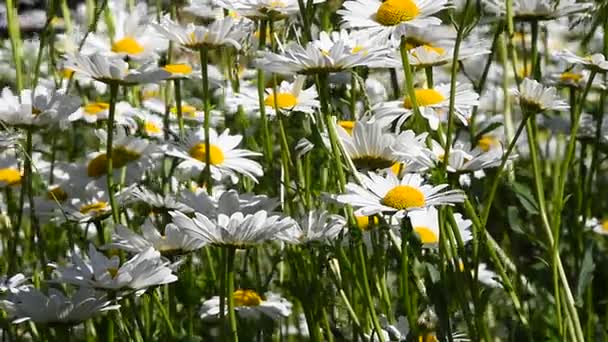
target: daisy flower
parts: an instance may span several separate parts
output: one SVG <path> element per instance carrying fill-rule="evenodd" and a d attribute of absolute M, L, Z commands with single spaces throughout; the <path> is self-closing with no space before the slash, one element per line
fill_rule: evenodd
<path fill-rule="evenodd" d="M 181 109 L 183 119 L 188 123 L 196 124 L 204 122 L 204 112 L 201 108 L 202 104 L 195 101 L 197 99 L 189 99 L 186 101 L 182 100 Z M 153 97 L 155 98 L 149 98 L 143 101 L 142 104 L 144 108 L 149 110 L 154 113 L 164 116 L 167 108 L 165 102 L 159 98 Z M 210 125 L 215 127 L 224 125 L 224 116 L 222 112 L 217 110 L 211 110 L 211 116 Z M 177 122 L 177 106 L 174 105 L 169 108 L 170 118 L 173 122 Z"/>
<path fill-rule="evenodd" d="M 319 40 L 310 42 L 304 47 L 296 43 L 292 43 L 286 46 L 279 43 L 279 53 L 265 51 L 255 62 L 258 67 L 270 72 L 282 74 L 313 74 L 327 72 L 337 72 L 360 66 L 366 66 L 372 68 L 390 67 L 390 61 L 388 55 L 392 52 L 385 40 L 378 37 L 372 38 L 359 33 L 349 33 L 345 31 L 331 33 L 321 32 Z"/>
<path fill-rule="evenodd" d="M 212 196 L 205 191 L 199 188 L 192 191 L 188 190 L 180 193 L 179 196 L 181 202 L 191 208 L 209 218 L 217 218 L 218 214 L 232 215 L 237 212 L 241 212 L 245 215 L 254 214 L 259 211 L 273 212 L 281 203 L 276 198 L 270 198 L 265 195 L 245 194 L 239 194 L 236 190 L 220 191 L 214 191 Z M 183 209 L 179 211 L 186 213 Z"/>
<path fill-rule="evenodd" d="M 512 5 L 513 9 L 514 18 L 521 21 L 540 20 L 550 20 L 586 11 L 590 9 L 593 5 L 592 3 L 582 2 L 578 2 L 575 0 L 514 0 Z M 500 0 L 488 0 L 483 3 L 488 10 L 500 16 L 506 15 L 506 6 L 504 1 Z"/>
<path fill-rule="evenodd" d="M 159 34 L 183 47 L 197 51 L 204 48 L 217 48 L 225 46 L 231 46 L 238 50 L 241 49 L 241 44 L 244 39 L 250 30 L 250 23 L 243 20 L 236 20 L 231 17 L 216 20 L 208 26 L 201 26 L 189 24 L 185 27 L 173 21 L 169 16 L 164 16 L 158 24 L 153 24 Z"/>
<path fill-rule="evenodd" d="M 62 292 L 54 288 L 50 288 L 47 295 L 37 289 L 31 288 L 26 291 L 21 291 L 0 302 L 0 306 L 6 311 L 14 324 L 30 321 L 45 324 L 76 325 L 91 318 L 97 314 L 105 311 L 118 309 L 121 305 L 112 305 L 105 295 L 100 295 L 90 288 L 82 287 L 72 296 L 68 297 Z"/>
<path fill-rule="evenodd" d="M 142 203 L 153 209 L 154 212 L 170 210 L 177 210 L 186 213 L 192 213 L 194 210 L 187 205 L 180 202 L 174 195 L 170 194 L 161 195 L 142 186 L 134 185 L 124 192 L 124 196 L 121 198 L 124 204 L 130 205 L 134 203 Z"/>
<path fill-rule="evenodd" d="M 408 216 L 413 230 L 418 236 L 422 244 L 426 246 L 435 246 L 439 243 L 440 235 L 439 218 L 437 209 L 433 207 L 429 207 L 422 210 L 412 211 Z M 454 218 L 457 224 L 462 240 L 465 244 L 472 239 L 472 235 L 470 231 L 471 221 L 463 219 L 461 214 L 454 214 Z"/>
<path fill-rule="evenodd" d="M 423 68 L 444 65 L 453 62 L 454 48 L 453 46 L 434 46 L 425 44 L 425 45 L 418 46 L 408 51 L 409 61 L 412 66 Z M 460 48 L 458 58 L 459 61 L 471 57 L 485 55 L 490 53 L 485 42 L 481 41 L 473 44 L 463 44 Z M 401 55 L 395 54 L 395 63 L 397 67 L 402 67 Z"/>
<path fill-rule="evenodd" d="M 588 228 L 594 230 L 592 231 L 601 235 L 608 235 L 608 219 L 600 220 L 596 218 L 590 218 L 585 222 L 585 226 Z"/>
<path fill-rule="evenodd" d="M 399 180 L 393 173 L 388 173 L 383 177 L 371 172 L 367 175 L 359 174 L 362 185 L 355 184 L 349 182 L 346 186 L 346 193 L 335 197 L 338 202 L 346 205 L 350 205 L 356 209 L 355 215 L 368 216 L 381 213 L 394 214 L 401 217 L 410 212 L 431 206 L 444 205 L 450 205 L 464 201 L 463 191 L 457 190 L 451 190 L 443 191 L 449 186 L 445 184 L 434 186 L 426 183 L 420 174 L 407 174 Z"/>
<path fill-rule="evenodd" d="M 559 52 L 555 56 L 559 59 L 561 59 L 569 63 L 579 65 L 586 69 L 600 73 L 604 73 L 608 71 L 608 62 L 603 54 L 597 53 L 584 57 L 580 57 L 572 52 L 568 50 L 564 50 Z"/>
<path fill-rule="evenodd" d="M 342 232 L 343 232 L 346 225 L 346 221 L 342 216 L 329 214 L 326 210 L 314 210 L 308 212 L 302 219 L 299 225 L 294 226 L 293 229 L 285 231 L 280 234 L 280 239 L 292 243 L 324 242 L 333 240 Z"/>
<path fill-rule="evenodd" d="M 292 313 L 292 304 L 288 301 L 277 294 L 268 291 L 264 296 L 259 295 L 256 291 L 249 289 L 238 289 L 232 294 L 235 305 L 235 310 L 242 319 L 257 320 L 262 316 L 268 317 L 274 320 L 278 320 L 282 318 L 286 318 Z M 200 310 L 200 315 L 201 319 L 214 319 L 219 317 L 220 311 L 220 300 L 219 296 L 215 296 L 210 299 L 204 301 Z M 227 313 L 227 307 L 223 310 Z"/>
<path fill-rule="evenodd" d="M 291 16 L 298 14 L 300 10 L 298 0 L 216 0 L 215 3 L 219 6 L 232 11 L 241 16 L 255 20 L 267 20 L 269 19 L 276 20 Z M 313 4 L 324 2 L 326 0 L 313 0 Z"/>
<path fill-rule="evenodd" d="M 431 129 L 437 130 L 440 122 L 447 122 L 450 98 L 450 84 L 440 84 L 432 88 L 419 88 L 415 89 L 415 97 L 422 116 L 428 120 Z M 391 101 L 378 105 L 373 108 L 375 120 L 384 125 L 388 125 L 396 119 L 397 127 L 401 127 L 408 118 L 413 115 L 413 107 L 411 99 L 408 97 L 401 101 Z M 466 126 L 471 113 L 472 108 L 478 104 L 479 95 L 475 92 L 470 84 L 465 84 L 457 83 L 456 87 L 454 111 L 455 116 Z"/>
<path fill-rule="evenodd" d="M 141 134 L 147 137 L 154 138 L 162 139 L 164 137 L 164 133 L 165 129 L 163 119 L 157 115 L 145 112 L 143 112 L 135 116 L 138 118 L 139 123 L 138 127 Z"/>
<path fill-rule="evenodd" d="M 518 98 L 522 109 L 532 114 L 541 113 L 550 110 L 566 110 L 570 107 L 567 103 L 559 98 L 556 88 L 552 87 L 545 87 L 535 80 L 525 78 L 521 83 L 520 90 L 514 89 L 513 92 L 514 96 Z"/>
<path fill-rule="evenodd" d="M 398 38 L 407 32 L 407 27 L 414 27 L 423 28 L 441 24 L 441 19 L 431 16 L 450 6 L 449 0 L 388 0 L 383 2 L 379 0 L 355 0 L 353 1 L 345 1 L 343 5 L 344 9 L 338 11 L 337 13 L 343 16 L 343 28 L 363 29 L 368 31 L 372 34 L 382 33 L 388 35 Z"/>
<path fill-rule="evenodd" d="M 206 243 L 221 246 L 231 246 L 237 248 L 243 249 L 270 241 L 275 241 L 279 233 L 292 228 L 297 224 L 292 218 L 284 218 L 277 215 L 268 215 L 270 214 L 262 209 L 254 214 L 244 214 L 241 212 L 236 212 L 228 215 L 221 213 L 217 214 L 217 218 L 211 219 L 197 212 L 192 219 L 178 211 L 170 212 L 174 224 L 192 237 L 200 240 Z"/>
<path fill-rule="evenodd" d="M 235 148 L 241 143 L 243 137 L 240 135 L 230 135 L 228 128 L 219 135 L 214 129 L 210 129 L 209 143 L 210 143 L 209 159 L 211 164 L 211 174 L 214 179 L 219 180 L 227 176 L 231 178 L 234 182 L 238 181 L 238 174 L 243 175 L 257 182 L 257 177 L 263 176 L 263 171 L 260 164 L 249 159 L 251 157 L 259 156 L 261 154 L 247 150 Z M 185 139 L 185 143 L 178 148 L 170 148 L 166 153 L 171 156 L 184 160 L 178 166 L 189 171 L 193 174 L 198 175 L 206 166 L 207 151 L 205 145 L 205 135 L 203 130 L 199 130 L 190 133 Z"/>
<path fill-rule="evenodd" d="M 23 274 L 19 273 L 11 277 L 4 276 L 0 276 L 0 294 L 4 294 L 8 292 L 15 294 L 21 291 L 23 291 L 31 288 L 31 286 L 24 284 L 27 280 L 27 279 Z"/>
<path fill-rule="evenodd" d="M 66 57 L 66 66 L 78 73 L 103 83 L 110 84 L 116 84 L 125 86 L 139 84 L 150 83 L 154 83 L 168 78 L 171 74 L 165 70 L 157 67 L 152 63 L 144 64 L 137 69 L 130 69 L 129 64 L 120 58 L 104 56 L 98 54 L 86 55 L 75 53 Z"/>
<path fill-rule="evenodd" d="M 111 208 L 108 197 L 106 192 L 98 189 L 92 190 L 84 190 L 79 194 L 74 193 L 71 197 L 67 198 L 67 204 L 61 207 L 65 214 L 65 218 L 74 222 L 85 223 L 103 220 L 111 215 Z"/>
<path fill-rule="evenodd" d="M 144 251 L 151 247 L 158 251 L 164 256 L 170 256 L 184 254 L 201 248 L 206 244 L 202 241 L 191 237 L 190 235 L 186 234 L 173 224 L 166 225 L 163 236 L 153 225 L 150 220 L 146 220 L 142 226 L 142 231 L 141 235 L 121 225 L 117 225 L 112 235 L 112 242 L 103 248 L 114 248 L 126 251 L 130 253 L 139 253 Z"/>
<path fill-rule="evenodd" d="M 290 83 L 286 81 L 282 81 L 276 92 L 271 88 L 266 89 L 267 94 L 264 101 L 267 115 L 276 115 L 275 105 L 283 112 L 287 113 L 296 112 L 302 112 L 311 115 L 313 115 L 320 105 L 317 99 L 318 95 L 314 85 L 306 89 L 302 89 L 306 78 L 305 76 L 298 76 L 294 82 Z M 259 99 L 254 93 L 242 92 L 235 94 L 234 105 L 242 105 L 245 111 L 259 111 Z"/>
<path fill-rule="evenodd" d="M 123 3 L 111 6 L 113 17 L 113 37 L 107 32 L 89 34 L 85 43 L 86 48 L 104 55 L 118 56 L 122 58 L 126 57 L 138 61 L 143 61 L 153 59 L 157 56 L 157 53 L 167 49 L 168 45 L 166 41 L 162 39 L 158 35 L 148 23 L 149 19 L 147 5 L 140 2 L 134 7 L 132 11 L 126 11 Z"/>
<path fill-rule="evenodd" d="M 7 87 L 3 88 L 0 100 L 0 121 L 9 126 L 42 126 L 59 123 L 61 124 L 65 123 L 65 119 L 79 107 L 80 99 L 76 97 L 62 94 L 54 89 L 39 85 L 34 90 L 28 89 L 23 90 L 20 94 L 15 94 Z"/>
<path fill-rule="evenodd" d="M 160 253 L 152 248 L 147 249 L 121 264 L 120 259 L 117 255 L 110 258 L 101 253 L 91 244 L 88 251 L 88 262 L 75 253 L 72 257 L 72 264 L 68 266 L 58 266 L 53 264 L 57 278 L 53 282 L 110 290 L 135 290 L 142 294 L 148 287 L 171 283 L 177 281 L 177 276 L 173 275 L 168 263 L 160 259 Z"/>
<path fill-rule="evenodd" d="M 109 103 L 101 101 L 96 101 L 94 102 L 90 102 L 80 107 L 67 118 L 71 122 L 75 122 L 82 121 L 88 124 L 93 124 L 107 119 L 109 115 Z M 134 108 L 126 101 L 121 101 L 116 104 L 114 120 L 116 124 L 130 130 L 134 127 L 138 127 L 132 117 L 134 113 L 140 113 L 141 111 Z"/>
<path fill-rule="evenodd" d="M 19 162 L 17 158 L 12 154 L 4 153 L 0 155 L 0 188 L 12 187 L 21 185 L 23 176 L 21 171 L 19 167 Z"/>
<path fill-rule="evenodd" d="M 374 170 L 385 169 L 403 160 L 394 153 L 392 147 L 396 138 L 395 134 L 381 131 L 384 125 L 377 121 L 369 123 L 370 122 L 357 121 L 350 135 L 342 126 L 338 125 L 337 130 L 338 136 L 341 140 L 347 155 L 352 159 L 353 163 L 357 169 Z"/>

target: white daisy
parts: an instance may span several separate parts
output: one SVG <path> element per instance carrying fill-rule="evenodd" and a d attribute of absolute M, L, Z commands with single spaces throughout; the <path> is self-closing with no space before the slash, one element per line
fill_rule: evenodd
<path fill-rule="evenodd" d="M 575 0 L 514 0 L 512 4 L 514 18 L 521 21 L 538 20 L 550 20 L 589 10 L 593 5 L 592 3 L 582 2 L 578 2 Z M 506 6 L 504 1 L 500 0 L 488 0 L 483 3 L 488 10 L 499 16 L 506 16 Z"/>
<path fill-rule="evenodd" d="M 114 248 L 124 250 L 130 253 L 139 253 L 144 251 L 151 247 L 158 251 L 164 256 L 171 256 L 183 254 L 202 248 L 205 244 L 203 241 L 193 238 L 179 229 L 178 227 L 172 224 L 167 225 L 164 230 L 164 235 L 159 232 L 149 219 L 144 222 L 141 229 L 142 233 L 141 235 L 121 225 L 116 226 L 112 235 L 112 242 L 103 248 Z"/>
<path fill-rule="evenodd" d="M 142 203 L 149 207 L 153 208 L 155 212 L 159 210 L 177 210 L 186 213 L 192 213 L 194 210 L 189 206 L 183 203 L 171 194 L 162 195 L 142 186 L 135 185 L 124 192 L 122 199 L 125 204 Z"/>
<path fill-rule="evenodd" d="M 213 191 L 213 195 L 209 195 L 205 190 L 199 188 L 192 191 L 188 190 L 184 191 L 179 194 L 179 199 L 182 203 L 209 218 L 217 218 L 218 214 L 232 215 L 233 213 L 240 212 L 245 215 L 254 214 L 259 211 L 273 212 L 280 204 L 279 200 L 275 198 L 270 198 L 265 195 L 245 194 L 239 194 L 236 190 L 220 191 Z M 183 209 L 179 211 L 186 213 Z"/>
<path fill-rule="evenodd" d="M 438 244 L 440 237 L 440 233 L 438 211 L 433 207 L 429 207 L 425 209 L 413 211 L 407 215 L 409 219 L 413 230 L 418 236 L 422 244 L 426 246 L 435 246 Z M 465 244 L 473 239 L 470 231 L 471 221 L 463 219 L 461 214 L 454 214 L 454 218 L 457 224 L 462 240 Z"/>
<path fill-rule="evenodd" d="M 336 126 L 338 135 L 342 142 L 345 151 L 352 160 L 357 169 L 372 170 L 378 170 L 390 167 L 396 163 L 398 163 L 403 160 L 394 153 L 392 147 L 397 136 L 393 133 L 381 131 L 384 125 L 378 121 L 374 122 L 367 122 L 359 121 L 354 124 L 352 135 L 340 125 Z"/>
<path fill-rule="evenodd" d="M 295 226 L 291 229 L 285 231 L 280 234 L 280 239 L 295 244 L 299 243 L 324 242 L 334 240 L 340 233 L 344 231 L 346 225 L 346 221 L 342 216 L 329 214 L 326 210 L 317 210 L 309 211 L 301 220 L 299 225 Z"/>
<path fill-rule="evenodd" d="M 600 220 L 596 218 L 590 218 L 585 222 L 585 226 L 589 229 L 590 229 L 594 230 L 592 231 L 601 235 L 608 235 L 608 219 Z"/>
<path fill-rule="evenodd" d="M 235 305 L 235 309 L 238 315 L 243 319 L 258 320 L 261 316 L 265 316 L 277 321 L 282 318 L 286 318 L 292 313 L 292 304 L 288 301 L 277 294 L 268 291 L 263 297 L 253 290 L 249 289 L 238 289 L 232 294 Z M 217 295 L 203 302 L 200 312 L 201 319 L 214 319 L 218 317 L 220 313 L 220 299 Z M 223 310 L 227 313 L 227 307 Z"/>
<path fill-rule="evenodd" d="M 37 289 L 31 288 L 26 291 L 21 291 L 0 302 L 0 306 L 7 312 L 15 324 L 30 321 L 37 323 L 50 324 L 75 325 L 87 320 L 101 312 L 118 309 L 121 305 L 112 305 L 106 296 L 96 293 L 93 289 L 82 287 L 73 296 L 69 297 L 62 292 L 56 289 L 50 288 L 47 296 Z"/>
<path fill-rule="evenodd" d="M 437 130 L 440 122 L 447 122 L 450 98 L 450 84 L 441 84 L 431 88 L 419 88 L 415 89 L 415 95 L 417 104 L 423 117 L 428 120 L 431 129 Z M 407 97 L 401 101 L 390 101 L 374 107 L 374 118 L 382 124 L 387 125 L 396 120 L 397 127 L 401 127 L 408 118 L 413 115 L 413 106 L 411 98 Z M 471 114 L 472 108 L 478 104 L 479 95 L 475 92 L 470 84 L 465 84 L 457 83 L 455 97 L 454 114 L 464 126 L 468 125 L 468 120 Z"/>
<path fill-rule="evenodd" d="M 346 186 L 346 193 L 335 197 L 338 202 L 356 208 L 355 215 L 368 216 L 381 213 L 394 214 L 400 217 L 412 211 L 422 209 L 430 206 L 445 205 L 450 205 L 464 201 L 464 196 L 462 190 L 452 190 L 442 191 L 449 186 L 445 184 L 434 186 L 426 183 L 420 174 L 406 174 L 401 180 L 391 173 L 387 173 L 385 177 L 370 172 L 368 175 L 359 174 L 362 185 L 355 184 L 349 182 Z"/>
<path fill-rule="evenodd" d="M 552 87 L 547 88 L 540 83 L 533 79 L 525 78 L 521 83 L 520 90 L 514 89 L 513 92 L 514 96 L 518 98 L 522 108 L 532 114 L 541 113 L 548 110 L 566 110 L 570 107 L 567 103 L 559 98 L 556 88 Z"/>
<path fill-rule="evenodd" d="M 344 9 L 337 11 L 344 18 L 343 27 L 368 30 L 372 34 L 382 33 L 386 35 L 391 35 L 397 39 L 407 32 L 408 27 L 426 28 L 427 27 L 441 24 L 441 19 L 431 16 L 450 6 L 449 0 L 388 0 L 383 2 L 379 0 L 355 0 L 353 1 L 345 1 L 343 5 Z"/>
<path fill-rule="evenodd" d="M 554 55 L 556 57 L 565 61 L 572 64 L 580 65 L 585 68 L 593 71 L 603 73 L 608 71 L 608 62 L 603 54 L 597 53 L 584 57 L 580 57 L 572 52 L 568 50 L 563 50 Z"/>
<path fill-rule="evenodd" d="M 277 215 L 270 216 L 267 212 L 262 210 L 255 213 L 245 215 L 241 212 L 236 212 L 230 215 L 219 213 L 215 219 L 211 219 L 199 213 L 195 213 L 193 219 L 180 212 L 170 212 L 174 224 L 192 237 L 200 240 L 206 243 L 222 246 L 230 246 L 242 249 L 267 242 L 277 240 L 277 234 L 278 234 L 293 227 L 298 224 L 291 218 L 284 218 Z"/>
<path fill-rule="evenodd" d="M 131 85 L 149 83 L 154 83 L 168 78 L 171 74 L 165 70 L 156 66 L 152 63 L 145 64 L 137 69 L 130 69 L 129 64 L 120 58 L 103 56 L 98 54 L 88 55 L 84 55 L 77 53 L 72 55 L 68 55 L 66 59 L 66 66 L 76 72 L 93 79 L 108 84 Z"/>
<path fill-rule="evenodd" d="M 8 187 L 20 186 L 22 182 L 23 175 L 19 166 L 19 161 L 16 156 L 11 153 L 2 153 L 0 156 L 0 189 Z"/>
<path fill-rule="evenodd" d="M 450 45 L 439 45 L 435 46 L 426 44 L 408 50 L 409 61 L 412 66 L 423 68 L 442 65 L 452 63 L 454 54 L 454 47 Z M 471 44 L 464 44 L 459 48 L 458 61 L 471 57 L 489 54 L 491 52 L 487 48 L 487 44 L 482 41 Z M 402 67 L 402 63 L 400 54 L 394 54 L 396 67 Z"/>
<path fill-rule="evenodd" d="M 10 293 L 14 294 L 27 289 L 31 288 L 31 285 L 23 284 L 28 280 L 23 274 L 19 273 L 13 276 L 9 277 L 5 276 L 0 276 L 0 294 Z"/>
<path fill-rule="evenodd" d="M 257 177 L 263 176 L 263 171 L 260 164 L 248 158 L 258 156 L 261 154 L 247 150 L 235 148 L 241 143 L 243 137 L 240 135 L 230 135 L 228 129 L 224 130 L 220 136 L 214 129 L 210 129 L 209 141 L 210 145 L 209 156 L 207 153 L 205 145 L 205 135 L 203 130 L 191 132 L 187 136 L 183 145 L 178 148 L 170 148 L 166 153 L 171 156 L 179 158 L 183 160 L 179 165 L 179 167 L 190 171 L 193 176 L 199 174 L 206 168 L 206 160 L 208 156 L 211 166 L 211 172 L 213 179 L 220 180 L 225 177 L 230 177 L 234 182 L 238 181 L 238 174 L 243 175 L 257 182 Z"/>
<path fill-rule="evenodd" d="M 148 287 L 165 284 L 177 281 L 177 276 L 173 275 L 167 263 L 160 258 L 160 253 L 152 248 L 147 249 L 121 264 L 119 256 L 108 258 L 100 252 L 91 244 L 88 251 L 88 261 L 83 260 L 76 252 L 72 257 L 72 264 L 68 266 L 58 266 L 53 264 L 57 277 L 55 282 L 109 290 L 135 290 L 141 293 Z"/>
<path fill-rule="evenodd" d="M 103 220 L 111 215 L 111 211 L 112 209 L 106 192 L 98 189 L 91 190 L 84 190 L 79 193 L 73 193 L 67 200 L 61 208 L 64 211 L 65 217 L 61 216 L 57 219 L 62 219 L 64 218 L 70 221 L 84 223 Z"/>
<path fill-rule="evenodd" d="M 270 72 L 275 72 L 281 74 L 313 74 L 323 72 L 337 72 L 360 66 L 366 66 L 372 68 L 390 67 L 390 61 L 388 57 L 391 51 L 385 40 L 377 37 L 371 38 L 358 33 L 350 33 L 343 31 L 330 33 L 321 32 L 319 40 L 310 42 L 304 47 L 296 43 L 291 43 L 285 47 L 279 43 L 279 53 L 265 52 L 255 62 L 258 67 Z"/>
<path fill-rule="evenodd" d="M 159 116 L 151 113 L 143 112 L 137 115 L 139 123 L 139 132 L 143 135 L 152 138 L 156 138 L 161 139 L 164 137 L 164 133 L 165 129 L 163 119 Z"/>
<path fill-rule="evenodd" d="M 203 48 L 218 48 L 224 46 L 231 46 L 237 49 L 241 49 L 241 43 L 249 32 L 251 28 L 250 22 L 243 20 L 236 20 L 231 17 L 216 20 L 207 27 L 189 24 L 185 27 L 173 21 L 169 16 L 164 16 L 159 24 L 153 24 L 156 29 L 161 35 L 183 47 L 198 51 Z"/>

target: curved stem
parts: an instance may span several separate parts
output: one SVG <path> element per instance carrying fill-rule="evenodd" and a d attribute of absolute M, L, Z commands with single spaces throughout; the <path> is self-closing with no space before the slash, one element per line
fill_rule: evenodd
<path fill-rule="evenodd" d="M 110 92 L 109 115 L 107 122 L 107 136 L 106 147 L 107 169 L 106 168 L 107 187 L 108 195 L 112 212 L 112 216 L 114 223 L 119 223 L 119 209 L 115 201 L 114 193 L 113 174 L 113 134 L 115 111 L 116 104 L 119 86 L 118 84 L 110 84 Z"/>
<path fill-rule="evenodd" d="M 212 194 L 211 160 L 210 127 L 210 98 L 208 72 L 208 49 L 204 47 L 200 49 L 200 58 L 202 73 L 203 100 L 204 106 L 204 122 L 205 144 L 205 168 L 201 174 L 202 177 L 203 173 L 208 194 Z"/>
<path fill-rule="evenodd" d="M 234 303 L 234 290 L 235 292 L 234 277 L 235 273 L 234 269 L 235 251 L 234 247 L 230 247 L 226 250 L 227 254 L 226 260 L 227 278 L 227 292 L 228 312 L 228 316 L 230 324 L 230 335 L 233 342 L 238 342 L 238 335 L 236 315 Z"/>
<path fill-rule="evenodd" d="M 181 80 L 175 78 L 174 82 L 175 92 L 176 109 L 177 119 L 178 117 L 179 135 L 181 141 L 184 137 L 185 132 L 184 131 L 184 125 L 182 104 L 181 85 Z"/>

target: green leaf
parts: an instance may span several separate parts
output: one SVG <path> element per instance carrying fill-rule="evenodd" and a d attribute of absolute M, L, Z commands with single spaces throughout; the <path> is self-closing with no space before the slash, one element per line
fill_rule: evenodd
<path fill-rule="evenodd" d="M 512 182 L 513 188 L 518 199 L 524 208 L 527 212 L 534 215 L 539 214 L 538 208 L 539 207 L 534 196 L 529 188 L 522 184 L 517 182 Z"/>
<path fill-rule="evenodd" d="M 576 290 L 576 302 L 578 306 L 582 306 L 583 300 L 583 296 L 586 290 L 591 283 L 593 279 L 593 273 L 595 269 L 595 263 L 593 259 L 593 245 L 590 243 L 586 249 L 585 253 L 579 274 L 578 279 Z"/>
<path fill-rule="evenodd" d="M 509 206 L 507 209 L 507 214 L 509 225 L 514 232 L 524 235 L 526 235 L 526 233 L 523 229 L 523 223 L 520 217 L 520 215 L 516 207 L 514 206 Z"/>

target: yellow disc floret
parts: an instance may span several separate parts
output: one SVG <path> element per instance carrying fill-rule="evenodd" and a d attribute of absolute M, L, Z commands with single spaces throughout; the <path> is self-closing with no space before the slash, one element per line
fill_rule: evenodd
<path fill-rule="evenodd" d="M 106 202 L 100 201 L 102 202 L 96 202 L 84 205 L 80 207 L 80 212 L 83 214 L 87 214 L 92 212 L 96 214 L 102 211 L 105 211 L 108 207 L 108 203 Z"/>
<path fill-rule="evenodd" d="M 417 104 L 422 107 L 425 106 L 429 106 L 437 104 L 442 102 L 445 98 L 441 93 L 433 89 L 415 89 L 415 95 Z M 404 107 L 408 109 L 412 109 L 413 105 L 411 100 L 408 96 L 404 100 Z"/>
<path fill-rule="evenodd" d="M 204 143 L 200 143 L 193 146 L 189 151 L 191 157 L 198 160 L 202 162 L 206 162 L 207 151 Z M 215 145 L 211 144 L 210 147 L 210 163 L 213 165 L 219 165 L 223 163 L 225 159 L 222 149 Z"/>
<path fill-rule="evenodd" d="M 280 109 L 292 108 L 296 106 L 298 102 L 298 100 L 293 94 L 289 93 L 277 93 L 276 96 L 276 104 Z M 275 107 L 275 94 L 271 94 L 266 97 L 265 102 L 264 102 L 266 106 Z"/>
<path fill-rule="evenodd" d="M 387 192 L 382 200 L 382 204 L 399 210 L 404 210 L 412 208 L 419 208 L 425 206 L 425 197 L 423 193 L 418 189 L 414 187 L 407 185 L 398 185 Z"/>
<path fill-rule="evenodd" d="M 376 21 L 385 26 L 394 26 L 406 21 L 409 21 L 417 17 L 419 13 L 419 9 L 415 2 L 411 0 L 387 0 L 380 5 L 376 14 Z"/>
<path fill-rule="evenodd" d="M 419 235 L 420 241 L 424 244 L 434 244 L 438 243 L 439 239 L 438 235 L 434 232 L 431 228 L 423 226 L 418 226 L 413 228 L 414 231 Z"/>
<path fill-rule="evenodd" d="M 106 174 L 107 170 L 107 157 L 105 153 L 98 155 L 89 162 L 87 166 L 87 175 L 90 177 L 99 177 Z"/>
<path fill-rule="evenodd" d="M 136 55 L 144 52 L 143 46 L 138 43 L 134 38 L 130 37 L 126 37 L 117 41 L 112 44 L 112 51 L 118 53 L 124 53 L 132 55 Z"/>
<path fill-rule="evenodd" d="M 234 302 L 236 306 L 258 306 L 262 303 L 262 299 L 254 290 L 244 289 L 239 289 L 234 292 L 233 296 Z"/>
<path fill-rule="evenodd" d="M 84 106 L 84 113 L 88 115 L 95 116 L 99 113 L 109 109 L 109 104 L 104 102 L 93 102 Z"/>
<path fill-rule="evenodd" d="M 3 168 L 5 169 L 0 169 L 0 184 L 3 183 L 9 186 L 17 185 L 21 183 L 21 174 L 18 169 L 10 168 Z"/>
<path fill-rule="evenodd" d="M 168 64 L 163 67 L 163 69 L 172 74 L 180 74 L 187 75 L 191 74 L 193 69 L 190 65 L 186 64 Z"/>

